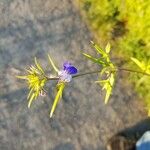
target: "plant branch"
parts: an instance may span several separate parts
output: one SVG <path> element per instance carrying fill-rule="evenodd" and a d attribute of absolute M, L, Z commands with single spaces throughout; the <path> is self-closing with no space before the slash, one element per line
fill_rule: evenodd
<path fill-rule="evenodd" d="M 97 71 L 91 71 L 79 74 L 73 76 L 73 78 L 77 78 L 78 77 L 87 75 L 91 74 L 95 74 L 100 72 L 100 70 L 95 70 Z"/>
<path fill-rule="evenodd" d="M 118 68 L 120 67 L 116 68 L 116 70 L 111 70 L 114 71 L 123 71 L 130 72 L 137 73 L 145 75 L 150 76 L 150 74 L 149 74 L 145 72 L 135 70 L 124 68 Z M 95 70 L 97 71 L 91 71 L 84 73 L 78 74 L 73 76 L 73 78 L 75 78 L 87 75 L 92 74 L 100 73 L 102 71 L 99 70 Z"/>
<path fill-rule="evenodd" d="M 59 80 L 59 77 L 50 77 L 46 76 L 46 79 L 49 80 Z"/>
<path fill-rule="evenodd" d="M 125 68 L 121 68 L 119 67 L 114 70 L 110 70 L 113 71 L 123 71 L 137 73 L 142 74 L 148 76 L 150 76 L 150 74 L 149 74 L 145 72 L 134 70 Z M 100 70 L 94 70 L 96 71 L 91 71 L 83 73 L 78 74 L 73 76 L 73 78 L 76 78 L 81 77 L 87 75 L 100 73 L 102 71 Z M 59 77 L 47 77 L 46 75 L 47 80 L 59 80 Z"/>
<path fill-rule="evenodd" d="M 148 76 L 150 76 L 150 74 L 149 74 L 145 72 L 135 70 L 124 68 L 117 68 L 117 70 L 130 72 L 142 74 Z"/>

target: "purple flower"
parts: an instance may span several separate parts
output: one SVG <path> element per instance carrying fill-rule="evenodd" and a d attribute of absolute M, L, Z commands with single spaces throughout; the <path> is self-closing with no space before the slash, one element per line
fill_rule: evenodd
<path fill-rule="evenodd" d="M 64 69 L 63 70 L 67 71 L 68 74 L 76 74 L 77 73 L 77 69 L 70 63 L 69 62 L 65 62 L 63 65 Z"/>
<path fill-rule="evenodd" d="M 59 71 L 58 73 L 60 81 L 69 82 L 71 81 L 72 77 L 72 75 L 77 73 L 78 72 L 76 68 L 70 63 L 69 62 L 65 62 L 63 65 L 63 70 Z"/>

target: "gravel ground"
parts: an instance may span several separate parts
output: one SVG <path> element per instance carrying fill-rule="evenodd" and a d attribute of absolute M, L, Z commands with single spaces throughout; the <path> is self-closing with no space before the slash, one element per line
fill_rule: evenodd
<path fill-rule="evenodd" d="M 28 92 L 25 84 L 21 81 L 15 78 L 15 75 L 20 74 L 25 67 L 33 63 L 35 55 L 43 65 L 44 67 L 48 69 L 47 53 L 50 53 L 55 59 L 55 60 L 60 68 L 65 59 L 70 61 L 82 72 L 89 69 L 87 68 L 93 69 L 93 64 L 85 59 L 81 54 L 83 51 L 93 53 L 92 49 L 90 46 L 89 42 L 93 37 L 80 15 L 77 6 L 70 0 L 0 0 L 0 84 L 0 150 L 103 150 L 109 137 L 121 130 L 134 124 L 135 124 L 146 116 L 141 103 L 135 99 L 135 93 L 133 93 L 133 89 L 122 82 L 121 79 L 124 74 L 119 75 L 110 103 L 106 107 L 103 102 L 104 96 L 100 89 L 93 81 L 97 80 L 95 75 L 94 75 L 76 79 L 71 82 L 65 90 L 63 97 L 58 106 L 52 119 L 49 118 L 49 113 L 54 97 L 54 88 L 55 82 L 50 83 L 49 95 L 44 98 L 40 98 L 32 105 L 31 109 L 27 109 L 27 102 L 26 97 Z"/>

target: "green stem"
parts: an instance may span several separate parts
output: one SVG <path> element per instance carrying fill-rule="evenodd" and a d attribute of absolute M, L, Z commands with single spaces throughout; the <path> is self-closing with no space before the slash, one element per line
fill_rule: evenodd
<path fill-rule="evenodd" d="M 116 68 L 116 70 L 111 70 L 114 71 L 123 71 L 130 72 L 137 73 L 145 75 L 150 76 L 150 74 L 140 71 L 130 69 L 124 68 L 118 68 L 120 67 Z M 78 74 L 73 76 L 73 78 L 77 78 L 78 77 L 92 74 L 98 73 L 102 72 L 99 70 L 95 70 L 97 71 L 91 71 L 84 73 Z"/>
<path fill-rule="evenodd" d="M 148 76 L 150 76 L 150 74 L 149 74 L 145 72 L 135 70 L 124 68 L 117 68 L 117 70 L 130 72 L 142 74 Z"/>
<path fill-rule="evenodd" d="M 150 76 L 150 74 L 140 71 L 130 69 L 124 68 L 118 68 L 120 67 L 116 68 L 116 70 L 111 70 L 114 71 L 123 71 L 137 73 L 142 74 L 148 76 Z M 78 74 L 73 76 L 73 78 L 76 78 L 81 77 L 87 75 L 99 73 L 102 71 L 100 70 L 94 70 L 96 71 L 91 71 L 83 73 Z M 47 77 L 47 80 L 59 80 L 59 77 Z"/>
<path fill-rule="evenodd" d="M 99 73 L 100 71 L 101 70 L 97 70 L 95 71 L 91 71 L 84 73 L 78 74 L 73 76 L 73 78 L 77 78 L 78 77 L 87 75 L 92 74 Z"/>
<path fill-rule="evenodd" d="M 46 79 L 49 80 L 59 80 L 59 77 L 50 77 L 46 76 Z"/>

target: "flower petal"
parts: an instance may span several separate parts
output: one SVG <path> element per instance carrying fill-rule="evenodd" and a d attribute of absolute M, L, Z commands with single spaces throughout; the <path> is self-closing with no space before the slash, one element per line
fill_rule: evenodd
<path fill-rule="evenodd" d="M 62 69 L 66 70 L 68 67 L 72 66 L 71 63 L 67 62 L 66 61 L 63 65 L 64 68 Z"/>
<path fill-rule="evenodd" d="M 73 66 L 69 66 L 69 67 L 65 69 L 69 74 L 76 74 L 78 72 L 76 68 Z"/>
<path fill-rule="evenodd" d="M 77 73 L 77 69 L 69 62 L 65 62 L 63 65 L 64 69 L 63 67 L 64 71 L 67 71 L 68 74 L 76 74 Z"/>

